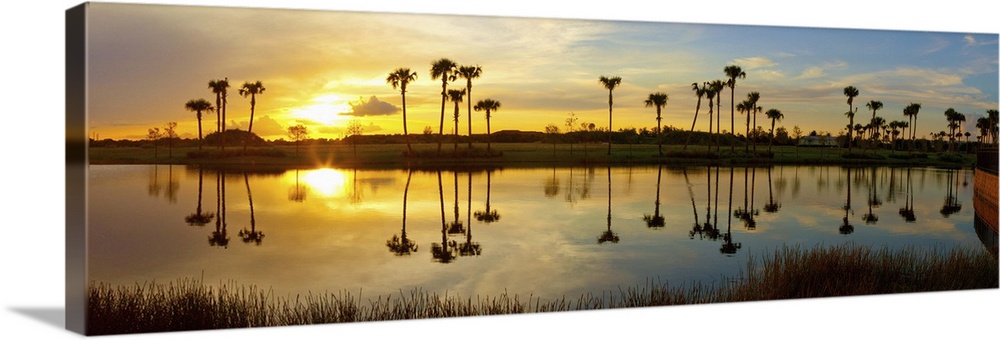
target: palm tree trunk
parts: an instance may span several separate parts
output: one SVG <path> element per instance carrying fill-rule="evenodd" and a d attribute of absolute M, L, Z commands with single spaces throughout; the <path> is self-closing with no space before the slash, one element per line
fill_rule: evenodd
<path fill-rule="evenodd" d="M 197 114 L 198 121 L 199 141 L 199 151 L 203 150 L 202 149 L 203 140 L 202 133 L 202 126 L 201 111 L 198 111 Z"/>
<path fill-rule="evenodd" d="M 772 123 L 770 135 L 771 135 L 770 142 L 768 148 L 768 150 L 769 154 L 772 150 L 772 147 L 774 143 L 775 138 L 774 131 L 775 123 L 775 119 L 772 119 Z"/>
<path fill-rule="evenodd" d="M 735 90 L 734 86 L 731 86 L 731 125 L 730 134 L 733 135 L 735 134 L 735 97 Z M 731 146 L 731 152 L 734 153 L 735 151 L 735 146 L 734 142 Z M 735 84 L 735 82 L 732 83 Z"/>
<path fill-rule="evenodd" d="M 491 133 L 490 122 L 490 111 L 488 108 L 486 112 L 487 132 L 487 156 L 491 156 L 491 142 L 490 137 Z"/>
<path fill-rule="evenodd" d="M 612 128 L 612 113 L 613 99 L 612 90 L 609 90 L 609 120 L 608 143 L 608 149 L 607 153 L 610 157 L 611 154 L 612 134 L 613 129 Z"/>
<path fill-rule="evenodd" d="M 659 156 L 663 157 L 662 146 L 662 142 L 661 113 L 661 109 L 658 105 L 657 108 L 657 128 L 658 150 Z"/>
<path fill-rule="evenodd" d="M 696 107 L 696 112 L 694 116 L 694 119 L 692 123 L 692 126 L 684 144 L 683 150 L 687 150 L 686 149 L 688 145 L 692 134 L 695 127 L 698 116 L 699 110 L 700 112 L 701 97 L 699 97 L 698 100 Z"/>
<path fill-rule="evenodd" d="M 454 153 L 458 154 L 457 153 L 457 149 L 459 124 L 459 103 L 455 101 L 455 118 L 454 143 Z"/>
<path fill-rule="evenodd" d="M 468 128 L 468 149 L 471 150 L 472 148 L 472 140 L 473 136 L 471 119 L 472 121 L 472 95 L 471 97 L 472 90 L 472 84 L 471 79 L 467 79 L 467 104 L 468 112 L 467 116 Z"/>
<path fill-rule="evenodd" d="M 401 92 L 402 100 L 403 123 L 404 133 L 404 139 L 407 146 L 407 155 L 411 157 L 413 153 L 408 134 L 407 123 L 406 105 L 405 94 L 405 88 L 402 88 Z"/>
<path fill-rule="evenodd" d="M 248 127 L 248 133 L 244 139 L 243 152 L 245 153 L 247 149 L 247 146 L 252 135 L 252 130 L 254 113 L 255 109 L 255 95 L 251 93 L 251 110 L 250 121 Z"/>
<path fill-rule="evenodd" d="M 444 81 L 442 87 L 442 95 L 440 119 L 439 127 L 438 148 L 437 152 L 440 155 L 442 147 L 443 132 L 444 118 L 445 109 L 447 98 L 447 89 L 446 91 L 447 83 L 447 74 L 441 76 Z"/>

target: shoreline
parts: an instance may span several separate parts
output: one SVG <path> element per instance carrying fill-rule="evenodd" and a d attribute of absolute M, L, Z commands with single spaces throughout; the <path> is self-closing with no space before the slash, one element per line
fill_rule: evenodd
<path fill-rule="evenodd" d="M 220 157 L 190 157 L 198 149 L 193 147 L 174 148 L 172 158 L 161 154 L 167 151 L 138 147 L 88 147 L 88 165 L 156 164 L 161 165 L 189 165 L 241 169 L 297 169 L 327 167 L 359 169 L 412 169 L 471 168 L 475 169 L 592 166 L 646 166 L 665 165 L 688 166 L 758 166 L 791 165 L 888 166 L 958 168 L 973 168 L 976 162 L 974 153 L 930 153 L 883 150 L 871 150 L 867 153 L 852 152 L 848 158 L 845 149 L 785 146 L 774 147 L 773 154 L 763 149 L 749 155 L 741 150 L 731 154 L 724 146 L 719 154 L 703 146 L 691 146 L 687 152 L 677 145 L 664 145 L 664 156 L 659 156 L 656 145 L 617 145 L 610 156 L 601 150 L 605 145 L 598 144 L 556 145 L 536 143 L 504 143 L 495 145 L 492 157 L 487 157 L 484 149 L 478 144 L 471 153 L 479 153 L 470 157 L 460 154 L 466 148 L 445 148 L 440 155 L 436 154 L 436 144 L 415 144 L 416 156 L 406 157 L 400 145 L 360 145 L 356 157 L 351 146 L 341 145 L 303 147 L 299 153 L 292 147 L 256 147 L 249 150 L 250 156 L 231 151 Z M 200 151 L 210 156 L 214 150 Z"/>

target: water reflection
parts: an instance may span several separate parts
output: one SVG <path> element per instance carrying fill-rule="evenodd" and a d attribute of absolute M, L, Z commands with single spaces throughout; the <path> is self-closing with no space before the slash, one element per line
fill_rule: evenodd
<path fill-rule="evenodd" d="M 947 180 L 946 184 L 947 188 L 947 194 L 940 212 L 942 216 L 947 217 L 960 211 L 962 207 L 962 205 L 957 196 L 958 186 L 959 183 L 956 174 L 956 170 L 947 170 Z"/>
<path fill-rule="evenodd" d="M 216 215 L 215 226 L 215 230 L 210 235 L 208 239 L 209 245 L 212 246 L 227 248 L 230 240 L 227 235 L 226 210 L 226 199 L 225 176 L 225 170 L 218 170 L 216 173 L 217 195 L 217 210 L 220 213 Z"/>
<path fill-rule="evenodd" d="M 185 222 L 192 226 L 203 226 L 208 223 L 214 218 L 215 214 L 211 212 L 203 212 L 202 207 L 203 187 L 204 169 L 200 168 L 198 170 L 198 190 L 197 203 L 195 212 L 185 217 Z"/>
<path fill-rule="evenodd" d="M 259 246 L 261 243 L 264 236 L 262 232 L 256 230 L 256 222 L 252 195 L 248 176 L 247 172 L 243 172 L 243 176 L 246 187 L 247 195 L 249 204 L 250 218 L 250 229 L 243 228 L 238 234 L 244 243 L 252 243 Z"/>
<path fill-rule="evenodd" d="M 173 173 L 168 166 L 92 167 L 96 178 L 110 178 L 93 182 L 93 210 L 95 279 L 129 283 L 149 279 L 170 279 L 212 271 L 212 281 L 233 279 L 283 288 L 281 292 L 365 287 L 365 292 L 396 293 L 400 287 L 418 286 L 430 290 L 505 288 L 518 292 L 537 289 L 556 294 L 590 292 L 619 285 L 607 278 L 668 277 L 672 280 L 702 279 L 730 275 L 757 251 L 741 251 L 744 242 L 752 249 L 776 249 L 786 244 L 805 246 L 851 242 L 871 245 L 948 247 L 976 241 L 971 209 L 956 208 L 948 215 L 937 213 L 945 197 L 945 206 L 958 206 L 972 194 L 961 187 L 966 170 L 870 167 L 776 167 L 637 167 L 632 169 L 604 167 L 606 185 L 596 184 L 596 167 L 438 171 L 306 169 L 269 173 L 190 167 L 186 176 Z M 236 228 L 241 242 L 229 249 L 228 216 L 244 222 Z M 539 280 L 557 281 L 569 274 L 584 283 L 538 288 Z M 767 178 L 767 196 L 756 206 L 756 171 Z M 174 205 L 165 193 L 170 184 L 198 189 L 178 195 Z M 265 275 L 246 270 L 251 263 L 276 263 Z M 417 256 L 417 240 L 433 240 L 427 255 Z M 212 200 L 211 176 L 216 179 L 215 210 L 205 200 Z M 856 232 L 855 224 L 876 217 L 863 232 Z M 143 217 L 154 222 L 140 226 L 128 222 Z M 903 218 L 884 218 L 889 206 Z M 171 227 L 214 223 L 214 228 Z M 486 192 L 473 198 L 473 188 L 486 186 Z M 862 211 L 855 213 L 859 197 L 864 201 Z M 226 256 L 211 256 L 218 249 L 226 249 Z M 509 211 L 501 221 L 497 206 Z M 666 248 L 676 256 L 664 262 Z M 402 268 L 409 275 L 397 279 Z M 281 224 L 280 233 L 271 228 Z"/>
<path fill-rule="evenodd" d="M 597 240 L 598 244 L 603 244 L 609 242 L 614 243 L 618 243 L 620 240 L 619 236 L 611 230 L 612 210 L 612 200 L 611 202 L 612 195 L 611 170 L 610 166 L 607 169 L 607 174 L 608 200 L 607 198 L 608 205 L 606 221 L 607 221 L 607 229 L 599 236 Z"/>
<path fill-rule="evenodd" d="M 646 226 L 650 228 L 661 228 L 665 226 L 665 221 L 664 217 L 660 213 L 660 194 L 662 175 L 663 166 L 659 165 L 657 171 L 656 198 L 654 204 L 654 211 L 653 215 L 644 214 L 643 220 L 646 222 Z"/>
<path fill-rule="evenodd" d="M 410 255 L 412 252 L 416 252 L 418 248 L 417 244 L 408 238 L 406 230 L 407 210 L 407 205 L 409 190 L 413 172 L 412 170 L 407 171 L 407 179 L 404 190 L 402 208 L 402 227 L 401 236 L 394 235 L 386 243 L 386 245 L 395 255 L 400 256 Z"/>

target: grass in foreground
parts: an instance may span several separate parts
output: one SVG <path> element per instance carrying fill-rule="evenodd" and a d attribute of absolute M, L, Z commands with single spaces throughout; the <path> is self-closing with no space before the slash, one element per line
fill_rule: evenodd
<path fill-rule="evenodd" d="M 88 335 L 293 325 L 547 312 L 802 298 L 998 288 L 998 259 L 984 250 L 920 251 L 909 248 L 899 251 L 849 245 L 807 250 L 786 247 L 759 261 L 749 260 L 745 275 L 732 283 L 717 287 L 698 284 L 688 287 L 650 282 L 646 286 L 629 288 L 610 294 L 586 294 L 574 299 L 563 298 L 548 300 L 532 296 L 525 298 L 504 293 L 494 297 L 482 296 L 464 298 L 421 291 L 363 300 L 348 293 L 297 296 L 293 299 L 275 297 L 270 292 L 251 286 L 224 285 L 218 288 L 209 287 L 197 280 L 188 279 L 166 284 L 151 283 L 116 287 L 104 284 L 92 284 L 88 289 Z"/>

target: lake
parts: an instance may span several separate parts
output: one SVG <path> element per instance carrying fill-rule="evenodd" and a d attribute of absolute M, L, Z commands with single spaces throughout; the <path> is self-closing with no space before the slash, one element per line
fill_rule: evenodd
<path fill-rule="evenodd" d="M 591 167 L 439 171 L 311 169 L 248 172 L 165 165 L 89 165 L 87 281 L 124 285 L 149 282 L 167 283 L 184 278 L 202 279 L 208 285 L 240 285 L 271 289 L 276 296 L 345 291 L 368 298 L 416 290 L 468 297 L 509 293 L 546 299 L 604 293 L 657 281 L 678 285 L 696 282 L 714 284 L 737 278 L 749 259 L 768 255 L 785 246 L 806 248 L 850 243 L 892 248 L 949 249 L 953 247 L 983 248 L 972 217 L 973 171 L 924 168 L 811 166 L 741 167 Z"/>

